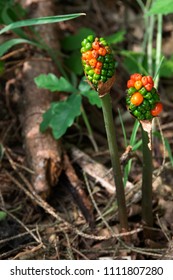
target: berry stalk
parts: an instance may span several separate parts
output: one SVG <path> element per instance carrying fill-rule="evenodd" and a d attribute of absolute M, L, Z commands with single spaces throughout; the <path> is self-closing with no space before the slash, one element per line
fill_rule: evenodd
<path fill-rule="evenodd" d="M 142 140 L 143 163 L 142 180 L 142 219 L 145 224 L 149 226 L 153 226 L 152 201 L 152 174 L 153 170 L 152 161 L 151 133 L 152 129 L 152 122 L 153 118 L 158 116 L 161 112 L 163 108 L 162 104 L 160 101 L 160 97 L 155 87 L 154 86 L 154 82 L 152 76 L 143 76 L 138 73 L 134 73 L 136 74 L 131 75 L 127 83 L 127 89 L 128 87 L 126 99 L 127 106 L 130 112 L 135 118 L 139 120 L 141 124 Z"/>
<path fill-rule="evenodd" d="M 152 174 L 153 170 L 152 159 L 152 150 L 148 148 L 149 137 L 148 139 L 148 134 L 143 128 L 141 124 L 142 140 L 142 147 L 143 159 L 142 178 L 142 219 L 144 223 L 145 224 L 150 227 L 154 226 L 153 225 L 153 221 L 152 204 Z"/>
<path fill-rule="evenodd" d="M 119 159 L 118 154 L 118 150 L 115 131 L 112 112 L 112 107 L 109 93 L 112 86 L 115 80 L 115 74 L 114 76 L 115 68 L 115 64 L 112 52 L 108 44 L 104 38 L 94 38 L 91 34 L 87 38 L 82 41 L 82 46 L 81 50 L 82 56 L 82 62 L 84 70 L 85 75 L 89 84 L 97 91 L 102 103 L 102 108 L 109 148 L 112 165 L 113 169 L 117 200 L 119 217 L 120 223 L 122 230 L 128 231 L 128 227 L 126 206 L 124 188 L 122 178 L 121 168 Z"/>
<path fill-rule="evenodd" d="M 102 97 L 101 96 L 103 114 L 105 126 L 110 154 L 113 171 L 115 184 L 116 188 L 117 203 L 118 205 L 119 218 L 122 230 L 124 230 L 128 231 L 128 226 L 127 215 L 125 198 L 124 187 L 122 179 L 122 175 L 120 163 L 118 154 L 118 150 L 116 137 L 113 118 L 112 113 L 112 108 L 111 103 L 110 96 L 111 95 L 107 94 Z"/>

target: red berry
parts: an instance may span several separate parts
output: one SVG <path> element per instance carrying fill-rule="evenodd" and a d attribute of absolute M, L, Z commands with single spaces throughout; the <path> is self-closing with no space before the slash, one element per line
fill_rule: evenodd
<path fill-rule="evenodd" d="M 152 116 L 156 116 L 160 114 L 163 109 L 163 106 L 161 102 L 158 102 L 158 104 L 157 102 L 155 106 L 151 111 Z"/>
<path fill-rule="evenodd" d="M 127 84 L 127 88 L 134 87 L 134 80 L 130 79 L 131 80 L 128 80 Z"/>
<path fill-rule="evenodd" d="M 147 91 L 151 91 L 153 87 L 153 85 L 149 83 L 145 85 L 145 88 Z"/>
<path fill-rule="evenodd" d="M 97 61 L 96 68 L 101 69 L 102 67 L 102 62 Z"/>
<path fill-rule="evenodd" d="M 130 78 L 131 79 L 135 81 L 138 81 L 142 79 L 142 75 L 138 73 L 135 73 L 131 75 Z"/>
<path fill-rule="evenodd" d="M 99 50 L 100 46 L 98 41 L 94 41 L 92 44 L 92 48 L 95 50 Z"/>
<path fill-rule="evenodd" d="M 146 76 L 143 76 L 142 79 L 142 83 L 144 87 L 148 82 L 148 80 Z"/>
<path fill-rule="evenodd" d="M 97 50 L 92 50 L 92 54 L 93 58 L 98 58 L 99 55 Z"/>
<path fill-rule="evenodd" d="M 148 83 L 153 84 L 154 86 L 154 82 L 152 77 L 150 76 L 146 76 L 148 81 Z"/>
<path fill-rule="evenodd" d="M 98 49 L 98 54 L 102 56 L 105 56 L 107 52 L 105 48 L 101 47 Z"/>

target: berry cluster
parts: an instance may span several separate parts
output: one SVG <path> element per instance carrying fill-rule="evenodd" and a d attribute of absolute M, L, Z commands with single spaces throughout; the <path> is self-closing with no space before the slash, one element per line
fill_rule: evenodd
<path fill-rule="evenodd" d="M 87 38 L 82 41 L 82 46 L 81 50 L 82 56 L 82 62 L 84 69 L 85 74 L 96 90 L 97 90 L 99 82 L 105 83 L 106 81 L 114 75 L 115 69 L 115 65 L 113 57 L 113 55 L 110 48 L 108 44 L 104 38 L 94 38 L 94 36 L 90 34 Z"/>
<path fill-rule="evenodd" d="M 130 78 L 127 83 L 127 89 L 128 87 L 126 101 L 128 108 L 132 115 L 138 119 L 139 120 L 150 120 L 154 117 L 159 115 L 163 108 L 159 95 L 157 91 L 154 87 L 154 82 L 151 76 L 143 76 L 138 73 L 136 73 L 132 75 L 131 74 Z"/>

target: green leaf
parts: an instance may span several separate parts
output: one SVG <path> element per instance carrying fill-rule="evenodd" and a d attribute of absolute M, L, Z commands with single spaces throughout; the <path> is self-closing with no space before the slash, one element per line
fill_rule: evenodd
<path fill-rule="evenodd" d="M 80 82 L 78 88 L 80 91 L 89 91 L 91 88 L 89 84 L 87 83 L 86 78 L 84 75 Z"/>
<path fill-rule="evenodd" d="M 0 142 L 0 162 L 3 158 L 4 154 L 4 148 L 2 144 Z"/>
<path fill-rule="evenodd" d="M 77 34 L 68 36 L 67 37 L 63 39 L 61 44 L 64 50 L 67 51 L 73 51 L 81 48 L 81 41 L 89 35 L 91 34 L 95 36 L 95 32 L 91 29 L 87 28 L 81 28 Z"/>
<path fill-rule="evenodd" d="M 164 60 L 161 66 L 160 70 L 159 74 L 160 72 L 160 77 L 163 77 L 168 78 L 173 77 L 173 56 L 171 56 L 170 59 L 164 59 Z"/>
<path fill-rule="evenodd" d="M 8 25 L 2 29 L 1 28 L 0 34 L 2 34 L 10 30 L 12 30 L 16 28 L 26 27 L 27 26 L 40 25 L 45 24 L 56 23 L 58 22 L 70 20 L 76 18 L 80 16 L 85 15 L 85 13 L 77 13 L 75 14 L 60 15 L 56 16 L 43 17 L 31 19 L 23 20 L 15 22 L 12 23 Z"/>
<path fill-rule="evenodd" d="M 71 56 L 70 54 L 69 56 L 66 60 L 65 58 L 65 63 L 68 68 L 77 75 L 81 75 L 83 73 L 83 69 L 81 61 L 81 53 L 78 51 L 80 50 L 72 52 Z"/>
<path fill-rule="evenodd" d="M 166 15 L 172 13 L 173 13 L 173 1 L 171 0 L 156 0 L 153 4 L 151 8 L 147 14 L 147 15 L 158 14 L 162 14 Z"/>
<path fill-rule="evenodd" d="M 70 92 L 77 92 L 76 88 L 74 88 L 72 84 L 63 77 L 58 78 L 58 77 L 51 73 L 47 74 L 42 74 L 35 78 L 34 80 L 38 88 L 42 88 L 47 89 L 53 92 L 55 91 Z"/>
<path fill-rule="evenodd" d="M 125 31 L 118 31 L 120 32 L 116 32 L 116 33 L 106 37 L 107 38 L 105 38 L 108 43 L 111 44 L 116 44 L 122 42 L 124 39 L 124 37 L 126 33 Z"/>
<path fill-rule="evenodd" d="M 5 53 L 12 47 L 18 44 L 25 43 L 31 44 L 36 46 L 39 47 L 41 46 L 39 44 L 29 40 L 23 39 L 12 39 L 10 40 L 9 40 L 5 42 L 0 45 L 0 56 L 1 56 Z"/>
<path fill-rule="evenodd" d="M 99 97 L 97 92 L 94 90 L 89 90 L 91 91 L 87 91 L 81 92 L 82 95 L 88 98 L 88 102 L 89 101 L 91 105 L 95 105 L 99 108 L 101 108 L 102 104 L 101 106 L 101 101 Z"/>
<path fill-rule="evenodd" d="M 51 104 L 51 106 L 48 111 L 43 114 L 43 121 L 40 126 L 41 133 L 42 132 L 44 132 L 48 127 L 52 128 L 52 132 L 55 139 L 59 139 L 66 132 L 67 128 L 71 126 L 74 122 L 75 118 L 81 114 L 81 96 L 78 94 L 73 93 L 73 94 L 68 97 L 65 101 L 55 102 Z"/>
<path fill-rule="evenodd" d="M 0 221 L 2 221 L 6 219 L 7 215 L 4 211 L 0 211 Z"/>
<path fill-rule="evenodd" d="M 96 91 L 91 89 L 90 85 L 86 82 L 86 77 L 84 76 L 81 80 L 81 81 L 78 88 L 80 92 L 83 96 L 87 97 L 89 102 L 90 102 L 91 105 L 95 105 L 99 108 L 101 108 L 102 104 L 101 106 L 101 101 L 99 97 L 97 92 Z"/>
<path fill-rule="evenodd" d="M 127 50 L 122 50 L 120 53 L 124 58 L 123 64 L 126 69 L 127 69 L 129 73 L 133 73 L 137 72 L 148 75 L 148 74 L 145 69 L 147 69 L 147 62 L 146 55 L 143 53 L 139 53 Z M 141 60 L 143 60 L 143 64 L 141 64 Z"/>

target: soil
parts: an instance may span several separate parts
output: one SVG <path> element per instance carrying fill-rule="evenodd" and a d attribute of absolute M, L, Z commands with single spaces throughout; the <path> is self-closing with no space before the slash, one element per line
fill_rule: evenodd
<path fill-rule="evenodd" d="M 120 228 L 115 190 L 101 109 L 90 105 L 85 98 L 83 104 L 93 132 L 94 144 L 81 117 L 77 119 L 74 125 L 70 127 L 60 141 L 56 142 L 52 137 L 50 131 L 46 132 L 49 136 L 46 140 L 41 138 L 38 147 L 28 145 L 23 119 L 27 122 L 26 112 L 33 104 L 26 103 L 24 108 L 21 100 L 26 98 L 26 90 L 25 85 L 29 86 L 33 82 L 21 74 L 26 63 L 30 63 L 32 73 L 41 58 L 41 73 L 45 73 L 45 63 L 53 64 L 47 71 L 59 71 L 45 52 L 30 46 L 18 46 L 14 48 L 15 53 L 8 52 L 9 56 L 5 57 L 5 71 L 1 74 L 0 117 L 0 259 L 46 259 L 50 260 L 71 259 L 143 259 L 173 259 L 172 239 L 173 233 L 173 193 L 172 178 L 173 166 L 170 158 L 173 152 L 172 129 L 173 118 L 172 109 L 172 77 L 161 77 L 159 83 L 159 90 L 164 109 L 162 114 L 154 123 L 154 128 L 162 137 L 153 136 L 153 210 L 154 222 L 152 227 L 148 227 L 142 222 L 141 201 L 141 183 L 142 155 L 141 148 L 132 152 L 129 146 L 125 146 L 123 133 L 118 111 L 121 112 L 128 140 L 131 134 L 135 120 L 127 112 L 125 104 L 125 96 L 126 84 L 129 74 L 123 63 L 123 59 L 120 55 L 120 50 L 140 51 L 143 40 L 144 30 L 143 19 L 140 8 L 135 1 L 114 1 L 108 0 L 80 1 L 61 0 L 52 1 L 55 7 L 54 14 L 66 14 L 84 12 L 85 16 L 53 25 L 57 33 L 58 46 L 61 56 L 61 63 L 68 54 L 61 47 L 61 42 L 66 36 L 75 34 L 83 27 L 91 28 L 99 37 L 111 35 L 121 30 L 125 30 L 125 39 L 116 45 L 115 58 L 117 62 L 115 86 L 111 90 L 114 118 L 120 157 L 123 172 L 128 160 L 133 159 L 125 190 L 128 214 L 129 232 L 123 232 Z M 172 56 L 172 46 L 173 34 L 172 15 L 163 17 L 163 39 L 162 48 L 163 54 L 167 57 Z M 35 148 L 40 151 L 44 146 L 41 141 L 46 141 L 46 149 L 51 151 L 56 150 L 58 161 L 54 160 L 54 156 L 44 158 L 46 163 L 41 171 L 33 165 L 38 165 Z M 38 176 L 44 172 L 46 180 L 46 189 L 40 189 L 33 179 L 33 172 L 38 172 Z M 11 31 L 1 38 L 1 42 L 16 37 Z M 33 5 L 37 5 L 39 1 L 28 1 L 30 16 L 33 12 Z M 57 93 L 45 100 L 64 98 L 63 93 Z M 137 134 L 137 140 L 141 139 L 140 129 Z M 40 113 L 42 109 L 38 101 L 37 108 Z M 33 58 L 37 60 L 36 64 L 33 63 Z M 78 82 L 82 76 L 78 75 Z M 163 136 L 166 140 L 163 144 Z M 50 40 L 49 35 L 46 40 Z"/>

